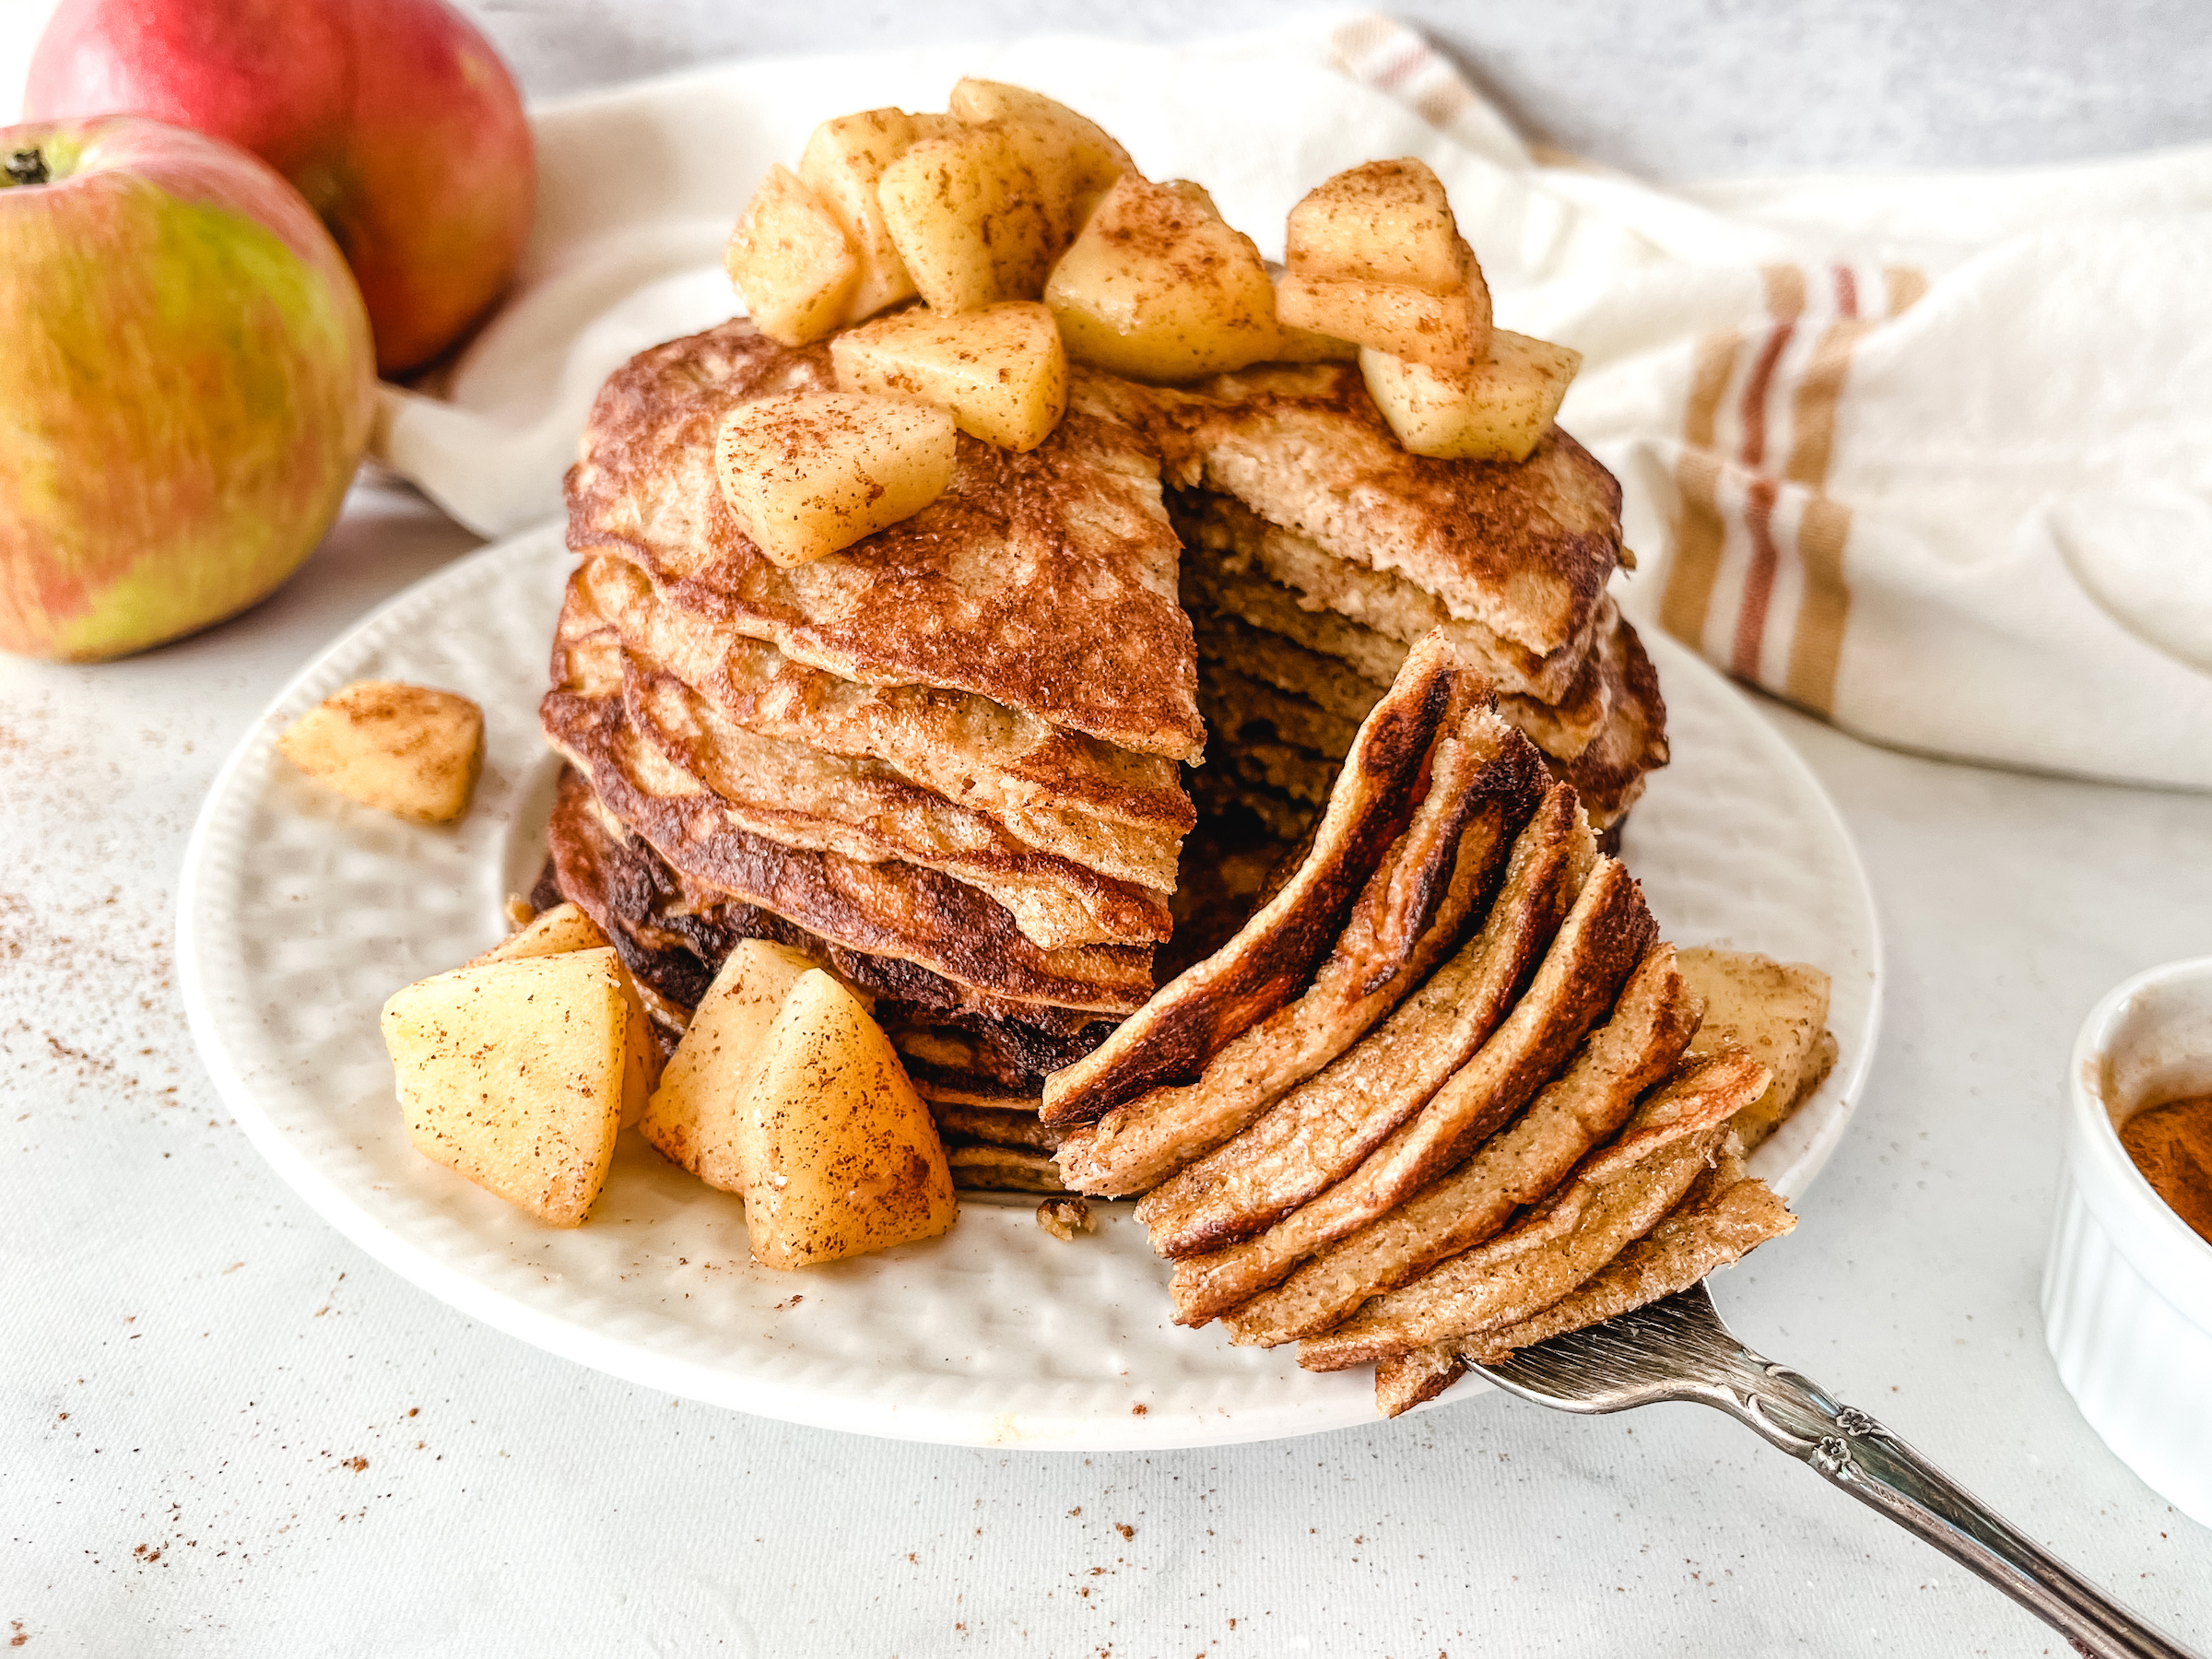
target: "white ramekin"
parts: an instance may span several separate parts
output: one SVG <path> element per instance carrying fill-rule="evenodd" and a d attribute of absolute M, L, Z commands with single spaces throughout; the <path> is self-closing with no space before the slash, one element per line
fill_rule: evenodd
<path fill-rule="evenodd" d="M 2140 1105 L 2212 1091 L 2212 956 L 2157 968 L 2123 982 L 2100 1001 L 2084 1024 L 2073 1051 L 2057 1218 L 2041 1293 L 2047 1341 L 2062 1379 L 2095 1431 L 2142 1479 L 2195 1521 L 2212 1526 L 2212 1250 L 2157 1194 L 2123 1148 L 2115 1127 Z"/>

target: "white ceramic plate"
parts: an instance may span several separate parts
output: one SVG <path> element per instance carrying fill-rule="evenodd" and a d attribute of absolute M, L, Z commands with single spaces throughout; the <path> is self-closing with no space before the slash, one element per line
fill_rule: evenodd
<path fill-rule="evenodd" d="M 630 1132 L 591 1222 L 572 1231 L 543 1228 L 410 1149 L 377 1028 L 380 1005 L 395 987 L 461 963 L 502 935 L 501 900 L 535 878 L 554 772 L 535 719 L 568 557 L 554 528 L 485 548 L 404 593 L 335 643 L 280 696 L 218 774 L 189 848 L 180 898 L 180 965 L 192 1030 L 226 1101 L 265 1156 L 318 1212 L 376 1258 L 442 1300 L 527 1342 L 654 1389 L 790 1421 L 924 1441 L 1066 1448 L 1170 1447 L 1261 1440 L 1373 1420 L 1367 1373 L 1303 1373 L 1289 1348 L 1259 1352 L 1169 1324 L 1166 1274 L 1125 1206 L 1102 1206 L 1099 1234 L 1064 1245 L 1034 1225 L 1031 1202 L 971 1198 L 948 1239 L 787 1276 L 750 1266 L 740 1205 L 674 1169 Z M 1830 969 L 1841 1059 L 1820 1094 L 1761 1149 L 1754 1165 L 1787 1194 L 1800 1194 L 1836 1146 L 1866 1072 L 1877 1019 L 1881 955 L 1865 877 L 1837 816 L 1803 762 L 1731 686 L 1678 645 L 1651 638 L 1667 697 L 1674 757 L 1631 819 L 1626 853 L 1669 938 L 1751 947 Z M 459 690 L 485 708 L 488 753 L 473 811 L 458 828 L 419 828 L 338 799 L 276 759 L 274 735 L 342 684 L 372 677 Z"/>

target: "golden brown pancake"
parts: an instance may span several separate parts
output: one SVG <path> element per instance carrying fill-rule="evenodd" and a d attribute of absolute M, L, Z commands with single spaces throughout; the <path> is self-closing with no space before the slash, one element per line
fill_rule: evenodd
<path fill-rule="evenodd" d="M 581 555 L 617 554 L 648 574 L 664 601 L 718 628 L 774 644 L 786 657 L 854 682 L 955 688 L 1132 750 L 1194 761 L 1203 750 L 1190 628 L 1177 604 L 1178 542 L 1162 509 L 1157 463 L 1146 440 L 1092 394 L 1095 377 L 1078 370 L 1068 416 L 1040 448 L 1018 455 L 961 434 L 953 485 L 921 512 L 841 552 L 792 570 L 772 565 L 740 531 L 723 500 L 713 467 L 716 428 L 735 404 L 780 392 L 834 389 L 827 346 L 787 349 L 740 320 L 639 353 L 611 376 L 596 398 L 567 486 L 570 547 Z"/>

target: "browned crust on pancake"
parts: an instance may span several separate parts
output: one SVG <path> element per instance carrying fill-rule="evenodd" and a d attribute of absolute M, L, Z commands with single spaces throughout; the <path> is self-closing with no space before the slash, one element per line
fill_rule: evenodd
<path fill-rule="evenodd" d="M 1542 658 L 1572 647 L 1583 633 L 1619 559 L 1619 485 L 1573 438 L 1557 429 L 1522 463 L 1433 460 L 1406 453 L 1384 424 L 1354 365 L 1325 364 L 1301 367 L 1265 366 L 1182 389 L 1112 387 L 1119 407 L 1151 432 L 1171 482 L 1231 494 L 1263 517 L 1307 535 L 1337 558 L 1398 574 L 1443 600 L 1454 616 L 1470 618 Z"/>
<path fill-rule="evenodd" d="M 666 759 L 708 786 L 726 808 L 730 824 L 790 847 L 836 853 L 867 864 L 900 860 L 943 873 L 990 896 L 1011 913 L 1024 935 L 1045 949 L 1068 945 L 1154 943 L 1169 935 L 1171 919 L 1164 896 L 1018 842 L 996 819 L 915 786 L 878 762 L 828 756 L 807 747 L 743 732 L 674 677 L 628 662 L 621 692 L 628 719 Z"/>
<path fill-rule="evenodd" d="M 1508 849 L 1535 806 L 1540 764 L 1525 741 L 1484 711 L 1475 732 L 1440 741 L 1429 795 L 1362 891 L 1344 933 L 1305 994 L 1230 1042 L 1194 1084 L 1155 1089 L 1070 1135 L 1060 1160 L 1069 1184 L 1094 1194 L 1119 1195 L 1146 1192 L 1241 1132 L 1284 1093 L 1354 1046 L 1457 947 L 1471 920 L 1487 910 L 1504 867 Z"/>
<path fill-rule="evenodd" d="M 570 581 L 618 631 L 626 653 L 673 673 L 745 729 L 841 755 L 881 760 L 950 799 L 992 813 L 1034 845 L 1076 856 L 1110 824 L 1132 831 L 1128 847 L 1093 867 L 1134 880 L 1162 859 L 1171 883 L 1176 839 L 1192 829 L 1195 817 L 1172 759 L 1124 750 L 967 693 L 929 687 L 863 685 L 793 661 L 770 643 L 717 627 L 660 603 L 643 571 L 618 557 L 583 559 Z"/>
<path fill-rule="evenodd" d="M 1445 642 L 1433 637 L 1417 648 L 1401 677 L 1363 724 L 1317 828 L 1312 852 L 1291 878 L 1219 952 L 1176 978 L 1084 1061 L 1047 1080 L 1044 1117 L 1058 1124 L 1088 1123 L 1160 1083 L 1194 1079 L 1229 1041 L 1298 995 L 1335 940 L 1361 887 L 1412 817 L 1438 735 L 1483 692 L 1454 663 Z"/>
<path fill-rule="evenodd" d="M 1300 1261 L 1381 1217 L 1466 1158 L 1526 1103 L 1612 1006 L 1621 984 L 1655 939 L 1656 930 L 1633 880 L 1616 861 L 1605 860 L 1591 878 L 1520 1003 L 1469 1062 L 1347 1176 L 1255 1237 L 1206 1256 L 1179 1261 L 1171 1287 L 1181 1321 L 1194 1324 L 1228 1312 L 1283 1277 Z"/>
<path fill-rule="evenodd" d="M 794 849 L 751 833 L 732 821 L 718 797 L 648 747 L 628 724 L 618 700 L 581 697 L 557 689 L 543 699 L 540 716 L 549 741 L 587 777 L 602 804 L 678 872 L 848 948 L 918 963 L 938 976 L 1004 999 L 1115 1014 L 1142 1006 L 1150 982 L 1148 948 L 1082 945 L 1046 951 L 1024 936 L 1008 912 L 979 891 L 936 872 L 897 861 L 865 864 L 830 853 Z"/>
<path fill-rule="evenodd" d="M 1793 1231 L 1796 1222 L 1779 1196 L 1747 1171 L 1737 1149 L 1725 1146 L 1716 1161 L 1700 1174 L 1683 1198 L 1649 1233 L 1627 1245 L 1613 1261 L 1559 1301 L 1524 1320 L 1454 1343 L 1464 1359 L 1492 1364 L 1516 1349 L 1588 1326 L 1687 1289 L 1717 1269 L 1734 1263 L 1761 1243 Z"/>
<path fill-rule="evenodd" d="M 1300 1344 L 1300 1364 L 1310 1371 L 1340 1370 L 1450 1338 L 1489 1331 L 1531 1317 L 1584 1281 L 1672 1210 L 1720 1148 L 1729 1115 L 1766 1087 L 1767 1068 L 1739 1049 L 1686 1062 L 1616 1141 L 1589 1156 L 1544 1203 L 1507 1231 L 1443 1263 L 1406 1286 L 1370 1300 L 1350 1321 Z"/>
<path fill-rule="evenodd" d="M 1039 1122 L 1033 1111 L 980 1105 L 944 1098 L 926 1089 L 920 1089 L 942 1135 L 963 1142 L 1011 1147 L 1051 1154 L 1058 1150 L 1059 1133 Z"/>
<path fill-rule="evenodd" d="M 1217 759 L 1225 748 L 1248 740 L 1283 742 L 1333 758 L 1348 752 L 1359 721 L 1337 714 L 1311 700 L 1202 656 L 1200 704 L 1207 718 L 1210 743 Z"/>
<path fill-rule="evenodd" d="M 1371 673 L 1433 627 L 1443 627 L 1464 660 L 1492 680 L 1502 693 L 1542 705 L 1573 705 L 1593 641 L 1611 606 L 1603 599 L 1575 640 L 1542 657 L 1470 619 L 1454 617 L 1441 600 L 1402 577 L 1332 555 L 1310 538 L 1261 517 L 1234 498 L 1209 491 L 1175 490 L 1169 495 L 1169 512 L 1185 543 L 1185 593 L 1194 568 L 1232 587 L 1242 605 L 1231 605 L 1253 623 L 1347 658 Z"/>
<path fill-rule="evenodd" d="M 1590 1149 L 1614 1136 L 1643 1094 L 1665 1077 L 1679 1061 L 1699 1024 L 1699 1005 L 1681 979 L 1673 947 L 1661 942 L 1646 952 L 1606 1022 L 1591 1034 L 1568 1065 L 1511 1125 L 1485 1143 L 1466 1164 L 1306 1261 L 1281 1284 L 1253 1298 L 1227 1316 L 1234 1342 L 1269 1347 L 1320 1333 L 1355 1311 L 1368 1297 L 1393 1288 L 1441 1260 L 1493 1237 L 1519 1207 L 1541 1201 Z"/>
<path fill-rule="evenodd" d="M 571 771 L 561 779 L 549 829 L 548 880 L 540 883 L 547 908 L 566 899 L 581 905 L 618 947 L 670 1046 L 729 950 L 742 938 L 766 938 L 806 952 L 876 999 L 876 1016 L 900 1049 L 918 1086 L 956 1088 L 979 1100 L 991 1096 L 1025 1100 L 1032 1111 L 1043 1074 L 1087 1053 L 1112 1027 L 1083 1012 L 996 999 L 941 978 L 909 961 L 875 956 L 830 943 L 781 917 L 683 878 L 645 844 L 614 825 L 582 777 Z"/>
<path fill-rule="evenodd" d="M 1670 756 L 1665 733 L 1665 707 L 1656 671 L 1631 624 L 1622 616 L 1616 629 L 1602 638 L 1600 664 L 1607 683 L 1608 713 L 1595 738 L 1570 760 L 1554 762 L 1554 771 L 1574 786 L 1601 830 L 1619 822 L 1641 794 L 1649 772 L 1667 764 Z"/>
<path fill-rule="evenodd" d="M 611 375 L 595 399 L 567 488 L 572 550 L 623 556 L 652 577 L 664 600 L 715 623 L 775 643 L 787 656 L 851 680 L 954 688 L 1131 749 L 1194 760 L 1202 749 L 1190 629 L 1176 603 L 1177 542 L 1160 504 L 1156 463 L 1141 437 L 1085 390 L 1090 377 L 1078 371 L 1067 416 L 1042 446 L 1018 455 L 961 434 L 955 481 L 941 498 L 901 523 L 809 565 L 785 571 L 769 562 L 735 525 L 713 476 L 714 432 L 735 405 L 783 391 L 834 388 L 826 345 L 788 350 L 736 321 L 641 352 Z"/>
<path fill-rule="evenodd" d="M 946 1147 L 947 1160 L 955 1188 L 1058 1194 L 1064 1191 L 1049 1153 L 1030 1148 L 980 1143 L 954 1144 Z"/>
<path fill-rule="evenodd" d="M 1507 1017 L 1571 908 L 1590 867 L 1587 832 L 1568 790 L 1554 786 L 1516 838 L 1502 884 L 1478 934 L 1410 996 L 1373 1036 L 1287 1094 L 1249 1129 L 1147 1195 L 1137 1209 L 1159 1254 L 1179 1256 L 1213 1252 L 1263 1230 L 1325 1190 L 1430 1099 Z"/>
<path fill-rule="evenodd" d="M 1417 1349 L 1405 1355 L 1387 1357 L 1376 1364 L 1374 1385 L 1377 1411 L 1384 1418 L 1394 1418 L 1441 1394 L 1466 1373 L 1468 1366 L 1449 1343 Z"/>

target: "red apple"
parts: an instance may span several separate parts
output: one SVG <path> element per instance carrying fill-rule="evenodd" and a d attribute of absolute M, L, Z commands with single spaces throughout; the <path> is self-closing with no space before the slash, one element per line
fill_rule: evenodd
<path fill-rule="evenodd" d="M 38 43 L 23 104 L 27 119 L 128 112 L 191 127 L 251 148 L 299 187 L 347 253 L 369 310 L 381 372 L 397 376 L 433 360 L 496 301 L 511 277 L 535 214 L 535 171 L 532 137 L 514 83 L 492 45 L 445 0 L 64 0 Z"/>
<path fill-rule="evenodd" d="M 335 517 L 366 442 L 376 402 L 373 349 L 359 295 L 337 247 L 295 189 L 248 152 L 196 133 L 134 117 L 0 128 L 0 650 L 72 661 L 114 656 L 189 633 L 255 603 L 298 568 Z"/>

